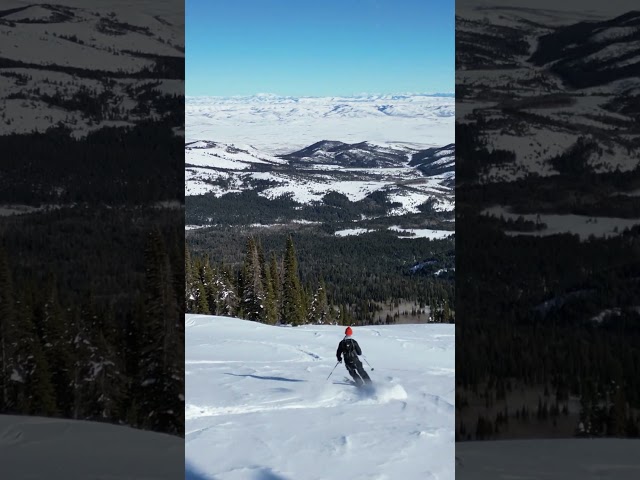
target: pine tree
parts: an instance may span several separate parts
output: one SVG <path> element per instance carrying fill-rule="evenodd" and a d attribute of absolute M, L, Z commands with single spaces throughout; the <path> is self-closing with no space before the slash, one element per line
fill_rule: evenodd
<path fill-rule="evenodd" d="M 24 380 L 25 391 L 29 409 L 21 409 L 31 415 L 51 416 L 57 414 L 55 391 L 51 380 L 51 376 L 33 320 L 33 301 L 29 295 L 22 303 L 20 310 L 20 329 L 22 338 L 17 342 L 20 347 L 16 353 L 18 357 L 23 357 L 17 361 L 24 367 L 21 375 Z"/>
<path fill-rule="evenodd" d="M 625 431 L 627 427 L 627 406 L 623 388 L 618 387 L 615 394 L 614 403 L 612 408 L 613 412 L 612 411 L 613 428 L 612 434 L 618 437 L 621 437 L 625 435 Z"/>
<path fill-rule="evenodd" d="M 298 266 L 295 249 L 292 237 L 288 236 L 284 264 L 284 273 L 282 299 L 282 306 L 281 319 L 282 323 L 297 326 L 303 322 L 303 304 L 301 295 L 302 291 L 298 274 Z"/>
<path fill-rule="evenodd" d="M 264 272 L 265 310 L 265 323 L 272 325 L 276 325 L 278 318 L 278 309 L 276 293 L 276 287 L 272 278 L 271 269 L 268 265 L 264 265 Z"/>
<path fill-rule="evenodd" d="M 71 323 L 67 317 L 69 312 L 64 312 L 59 303 L 55 276 L 50 276 L 49 281 L 48 291 L 38 316 L 41 320 L 41 338 L 46 359 L 50 369 L 52 382 L 55 388 L 57 408 L 62 416 L 72 416 L 74 399 L 73 384 L 73 371 L 75 360 L 72 352 L 73 334 L 70 327 Z"/>
<path fill-rule="evenodd" d="M 283 283 L 282 278 L 281 271 L 278 265 L 278 261 L 275 253 L 272 253 L 269 267 L 271 282 L 273 290 L 273 295 L 275 307 L 276 315 L 275 313 L 276 319 L 282 308 L 282 287 Z"/>
<path fill-rule="evenodd" d="M 191 313 L 195 312 L 196 298 L 194 290 L 195 282 L 194 267 L 192 263 L 191 254 L 186 242 L 185 244 L 185 303 L 186 301 L 185 308 L 186 313 Z"/>
<path fill-rule="evenodd" d="M 247 242 L 246 254 L 242 272 L 243 286 L 243 292 L 242 303 L 245 314 L 244 318 L 254 321 L 264 322 L 266 317 L 265 310 L 265 305 L 266 297 L 264 289 L 264 281 L 262 269 L 262 265 L 255 240 L 251 236 Z"/>
<path fill-rule="evenodd" d="M 142 354 L 139 382 L 140 390 L 138 403 L 143 427 L 170 433 L 182 433 L 184 426 L 184 417 L 178 414 L 184 409 L 184 323 L 173 287 L 173 276 L 170 263 L 162 237 L 155 229 L 150 235 L 145 250 L 146 277 L 145 300 L 145 308 L 142 332 Z"/>
<path fill-rule="evenodd" d="M 324 281 L 321 282 L 313 297 L 309 311 L 308 318 L 308 323 L 324 324 L 329 323 L 329 309 Z"/>
<path fill-rule="evenodd" d="M 12 277 L 6 256 L 3 249 L 0 248 L 0 359 L 1 363 L 0 380 L 0 385 L 2 389 L 2 408 L 0 411 L 6 411 L 10 406 L 10 379 L 12 375 L 8 361 L 11 355 L 11 345 L 15 340 L 11 338 L 11 326 L 15 321 L 15 300 L 13 292 L 13 284 Z"/>
<path fill-rule="evenodd" d="M 197 287 L 195 289 L 196 294 L 195 296 L 197 300 L 196 311 L 197 314 L 206 315 L 210 315 L 211 311 L 207 297 L 207 290 L 202 280 L 198 279 L 197 283 Z"/>

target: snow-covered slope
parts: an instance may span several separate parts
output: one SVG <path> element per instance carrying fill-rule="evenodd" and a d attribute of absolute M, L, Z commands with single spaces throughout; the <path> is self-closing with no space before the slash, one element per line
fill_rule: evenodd
<path fill-rule="evenodd" d="M 364 364 L 375 384 L 372 392 L 360 390 L 344 381 L 347 371 L 339 364 L 330 379 L 326 380 L 336 362 L 335 353 L 338 342 L 343 338 L 344 326 L 275 327 L 232 318 L 186 315 L 186 383 L 185 419 L 186 423 L 186 462 L 196 471 L 220 480 L 271 478 L 312 480 L 346 478 L 354 480 L 385 479 L 454 479 L 454 366 L 454 325 L 439 324 L 356 327 L 354 333 L 374 371 Z"/>
<path fill-rule="evenodd" d="M 587 166 L 595 172 L 626 171 L 636 168 L 640 155 L 637 125 L 640 84 L 640 12 L 628 12 L 613 18 L 593 14 L 576 5 L 572 12 L 515 7 L 515 1 L 513 6 L 477 8 L 468 5 L 457 9 L 456 26 L 456 48 L 459 122 L 477 124 L 489 151 L 497 149 L 514 152 L 513 160 L 489 165 L 480 174 L 482 182 L 509 181 L 523 178 L 529 174 L 548 176 L 560 173 L 553 163 L 562 155 L 568 155 L 581 137 L 596 146 L 583 154 Z"/>
<path fill-rule="evenodd" d="M 418 150 L 403 146 L 392 146 L 363 142 L 350 144 L 334 141 L 321 141 L 295 152 L 279 156 L 270 155 L 250 146 L 229 145 L 211 141 L 188 142 L 185 147 L 185 195 L 199 195 L 212 192 L 217 196 L 254 189 L 261 195 L 271 199 L 287 194 L 292 195 L 293 200 L 302 204 L 321 201 L 328 192 L 336 192 L 346 196 L 353 202 L 361 200 L 373 192 L 384 192 L 391 201 L 400 204 L 387 212 L 390 216 L 419 212 L 418 207 L 430 199 L 434 201 L 436 210 L 453 211 L 454 200 L 453 183 L 455 175 L 454 167 L 453 146 L 423 150 Z"/>
<path fill-rule="evenodd" d="M 640 467 L 637 458 L 640 447 L 640 440 L 606 439 L 564 439 L 560 440 L 524 440 L 510 441 L 464 442 L 456 444 L 456 479 L 463 480 L 539 479 L 552 480 L 593 480 L 600 479 L 635 480 L 640 477 Z"/>
<path fill-rule="evenodd" d="M 2 478 L 16 480 L 59 478 L 67 480 L 107 479 L 112 480 L 167 480 L 183 477 L 184 442 L 183 438 L 101 423 L 37 417 L 0 415 L 0 470 Z"/>
<path fill-rule="evenodd" d="M 388 144 L 413 144 L 420 148 L 443 145 L 454 142 L 455 99 L 449 96 L 405 95 L 368 95 L 348 97 L 285 97 L 273 95 L 258 95 L 245 97 L 186 97 L 186 141 L 209 140 L 227 143 L 249 144 L 267 153 L 276 154 L 288 153 L 308 146 L 323 138 L 349 143 L 360 142 L 364 140 Z"/>
<path fill-rule="evenodd" d="M 102 126 L 120 126 L 168 115 L 168 110 L 183 108 L 183 103 L 175 98 L 184 96 L 184 9 L 167 1 L 109 2 L 102 0 L 89 4 L 75 0 L 62 0 L 53 4 L 38 4 L 20 0 L 11 0 L 0 9 L 0 110 L 2 114 L 0 122 L 4 132 L 29 133 L 35 129 L 40 132 L 61 122 L 79 137 Z"/>

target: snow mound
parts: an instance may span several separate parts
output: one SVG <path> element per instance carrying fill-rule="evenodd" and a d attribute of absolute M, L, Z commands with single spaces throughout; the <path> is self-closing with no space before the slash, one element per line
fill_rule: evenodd
<path fill-rule="evenodd" d="M 135 478 L 150 480 L 163 480 L 181 477 L 183 468 L 184 440 L 178 437 L 138 430 L 126 427 L 101 423 L 52 418 L 0 415 L 0 462 L 3 478 L 15 480 L 42 478 L 63 478 L 69 480 L 94 479 L 127 480 Z"/>

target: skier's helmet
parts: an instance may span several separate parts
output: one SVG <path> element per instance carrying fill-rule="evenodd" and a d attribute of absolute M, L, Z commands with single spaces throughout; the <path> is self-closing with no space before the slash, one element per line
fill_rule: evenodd
<path fill-rule="evenodd" d="M 347 327 L 346 331 L 345 329 L 345 334 L 346 336 L 350 336 L 352 335 L 352 331 L 351 327 Z"/>

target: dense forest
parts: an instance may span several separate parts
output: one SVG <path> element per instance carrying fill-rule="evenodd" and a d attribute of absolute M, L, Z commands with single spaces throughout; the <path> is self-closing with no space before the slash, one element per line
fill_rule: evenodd
<path fill-rule="evenodd" d="M 163 122 L 145 122 L 133 127 L 106 127 L 91 133 L 86 138 L 77 139 L 72 136 L 69 129 L 63 126 L 52 127 L 44 133 L 18 134 L 0 136 L 0 149 L 3 153 L 3 160 L 0 164 L 0 203 L 36 205 L 47 204 L 95 204 L 137 205 L 166 200 L 183 198 L 183 186 L 176 180 L 183 177 L 183 140 L 173 134 L 171 123 Z"/>
<path fill-rule="evenodd" d="M 324 232 L 333 232 L 338 225 L 357 221 L 360 228 L 379 228 L 402 223 L 406 228 L 423 227 L 448 229 L 450 225 L 446 223 L 451 216 L 450 212 L 438 212 L 433 209 L 433 199 L 422 205 L 422 211 L 417 213 L 408 213 L 401 216 L 386 216 L 389 210 L 402 204 L 389 201 L 387 192 L 375 191 L 358 201 L 352 201 L 345 195 L 334 191 L 329 192 L 319 201 L 302 204 L 295 201 L 290 194 L 270 199 L 258 194 L 271 185 L 267 183 L 250 190 L 230 193 L 217 197 L 213 194 L 209 194 L 185 197 L 187 225 L 240 225 L 286 223 L 302 219 L 308 222 L 319 222 Z M 229 180 L 221 179 L 223 183 Z"/>
<path fill-rule="evenodd" d="M 169 115 L 158 121 L 146 121 L 132 127 L 102 128 L 81 139 L 73 137 L 69 129 L 59 124 L 43 133 L 0 135 L 0 146 L 5 154 L 0 171 L 0 205 L 36 207 L 19 215 L 0 215 L 0 413 L 43 415 L 117 423 L 182 436 L 184 432 L 184 217 L 182 176 L 183 140 L 172 132 L 177 117 Z M 89 108 L 92 104 L 89 100 L 82 105 Z"/>
<path fill-rule="evenodd" d="M 120 208 L 94 208 L 65 210 L 4 218 L 1 226 L 0 268 L 0 413 L 41 415 L 119 423 L 183 436 L 183 375 L 184 332 L 182 315 L 184 301 L 181 211 L 139 210 Z"/>
<path fill-rule="evenodd" d="M 459 176 L 456 197 L 457 236 L 456 301 L 456 326 L 457 440 L 532 437 L 551 437 L 576 435 L 638 437 L 640 425 L 640 247 L 639 228 L 627 229 L 608 239 L 591 237 L 585 240 L 569 233 L 549 236 L 507 236 L 504 229 L 514 230 L 513 224 L 480 214 L 483 209 L 496 204 L 515 206 L 515 210 L 522 213 L 555 212 L 592 215 L 639 216 L 637 198 L 611 196 L 612 192 L 637 188 L 640 169 L 623 174 L 616 172 L 598 175 L 588 171 L 577 174 L 572 168 L 548 180 L 532 177 L 508 183 L 474 184 L 482 160 L 490 160 L 492 156 L 484 147 L 476 126 L 460 126 L 457 138 L 457 165 L 464 174 Z M 518 230 L 529 231 L 545 227 L 521 221 Z"/>
<path fill-rule="evenodd" d="M 381 314 L 381 303 L 408 300 L 419 310 L 430 306 L 434 322 L 454 322 L 454 313 L 451 301 L 454 292 L 452 276 L 437 278 L 432 274 L 436 264 L 453 265 L 453 241 L 397 241 L 403 248 L 394 252 L 381 248 L 389 243 L 390 237 L 377 238 L 374 234 L 367 239 L 339 239 L 326 235 L 319 236 L 311 230 L 306 233 L 296 232 L 297 245 L 302 245 L 299 251 L 290 232 L 264 234 L 259 238 L 249 234 L 243 250 L 238 246 L 241 235 L 232 229 L 225 231 L 217 229 L 210 233 L 195 232 L 190 236 L 186 253 L 186 312 L 232 316 L 273 324 L 279 323 L 295 325 L 332 323 L 353 325 L 395 323 L 394 316 Z M 408 250 L 414 250 L 413 258 L 418 258 L 415 252 L 428 253 L 431 249 L 432 261 L 422 262 L 425 271 L 397 266 L 394 272 L 386 270 L 406 254 Z"/>

